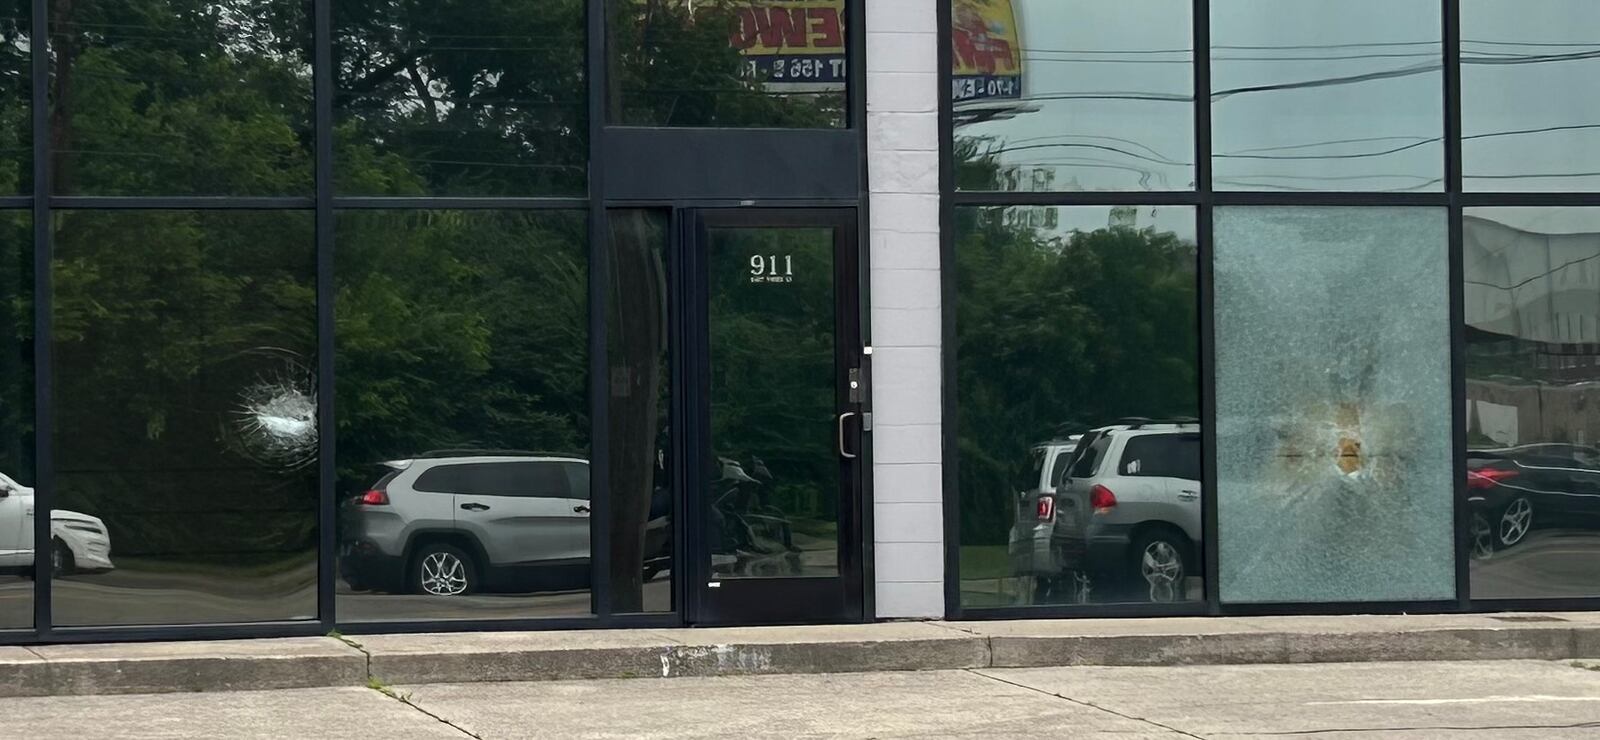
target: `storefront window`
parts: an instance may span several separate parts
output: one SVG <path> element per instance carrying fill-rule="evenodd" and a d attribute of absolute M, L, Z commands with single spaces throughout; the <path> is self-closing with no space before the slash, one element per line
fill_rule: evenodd
<path fill-rule="evenodd" d="M 31 78 L 31 62 L 29 34 L 31 23 L 31 2 L 27 0 L 0 0 L 0 195 L 25 193 L 31 190 L 32 137 Z"/>
<path fill-rule="evenodd" d="M 1467 210 L 1464 224 L 1463 279 L 1466 350 L 1467 518 L 1473 598 L 1484 599 L 1600 596 L 1600 574 L 1592 567 L 1600 542 L 1600 418 L 1594 411 L 1600 397 L 1600 291 L 1600 208 L 1480 208 Z"/>
<path fill-rule="evenodd" d="M 1179 0 L 952 0 L 953 147 L 958 189 L 1021 191 L 1135 190 L 1192 190 L 1194 186 L 1194 137 L 1191 2 Z"/>
<path fill-rule="evenodd" d="M 1446 210 L 1437 208 L 1218 207 L 1214 222 L 1216 450 L 1220 595 L 1225 603 L 1443 600 L 1455 598 L 1449 308 Z"/>
<path fill-rule="evenodd" d="M 55 480 L 52 596 L 55 624 L 76 626 L 217 623 L 311 619 L 317 617 L 318 447 L 315 376 L 317 337 L 313 216 L 307 211 L 63 211 L 55 214 L 52 313 Z"/>
<path fill-rule="evenodd" d="M 1586 91 L 1600 71 L 1600 57 L 1595 56 L 1592 30 L 1600 23 L 1600 5 L 1582 0 L 1546 0 L 1536 3 L 1501 0 L 1462 0 L 1462 111 L 1464 183 L 1467 191 L 1593 191 L 1600 188 L 1600 101 Z"/>
<path fill-rule="evenodd" d="M 435 211 L 343 211 L 337 220 L 335 359 L 337 397 L 338 615 L 342 621 L 590 615 L 590 518 L 587 221 L 582 211 Z"/>
<path fill-rule="evenodd" d="M 336 26 L 338 149 L 335 174 L 339 193 L 353 195 L 530 196 L 585 194 L 588 153 L 585 12 L 582 0 L 525 0 L 496 3 L 423 3 L 381 0 L 367 3 L 334 3 Z"/>
<path fill-rule="evenodd" d="M 34 325 L 31 219 L 25 211 L 0 211 L 0 312 L 0 552 L 6 553 L 5 571 L 0 572 L 0 629 L 28 628 L 33 624 L 33 582 L 24 577 L 33 566 L 35 465 L 33 329 Z"/>
<path fill-rule="evenodd" d="M 1211 91 L 1213 186 L 1218 191 L 1383 191 L 1434 192 L 1444 190 L 1443 97 L 1440 3 L 1370 0 L 1211 0 Z"/>
<path fill-rule="evenodd" d="M 313 194 L 312 168 L 313 116 L 309 4 L 291 0 L 247 0 L 227 3 L 192 0 L 55 0 L 51 1 L 51 142 L 54 192 L 67 195 L 309 196 Z"/>
<path fill-rule="evenodd" d="M 619 210 L 609 213 L 609 280 L 606 306 L 608 331 L 611 528 L 611 600 L 614 613 L 671 611 L 674 577 L 675 467 L 671 423 L 672 376 L 668 306 L 668 216 L 666 211 Z"/>
<path fill-rule="evenodd" d="M 1197 299 L 1195 210 L 1188 207 L 1018 207 L 957 209 L 957 370 L 961 596 L 963 606 L 1189 601 L 1203 598 Z"/>
<path fill-rule="evenodd" d="M 846 122 L 848 78 L 848 0 L 607 0 L 610 59 L 610 122 L 621 125 L 792 128 L 841 128 Z"/>

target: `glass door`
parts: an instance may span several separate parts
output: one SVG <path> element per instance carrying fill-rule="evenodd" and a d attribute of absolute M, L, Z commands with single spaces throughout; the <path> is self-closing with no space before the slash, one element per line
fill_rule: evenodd
<path fill-rule="evenodd" d="M 862 613 L 859 514 L 862 377 L 854 211 L 846 210 L 736 210 L 700 211 L 694 221 L 695 273 L 703 282 L 692 323 L 700 341 L 695 376 L 699 381 L 697 457 L 690 465 L 700 478 L 691 483 L 699 528 L 693 554 L 697 564 L 695 622 L 731 624 L 857 621 Z"/>

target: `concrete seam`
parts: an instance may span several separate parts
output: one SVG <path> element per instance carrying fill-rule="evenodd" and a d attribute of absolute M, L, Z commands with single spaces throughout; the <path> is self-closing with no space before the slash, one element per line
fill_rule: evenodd
<path fill-rule="evenodd" d="M 685 641 L 677 639 L 660 631 L 647 629 L 644 632 L 658 638 L 665 640 L 674 645 L 680 646 L 690 644 Z"/>
<path fill-rule="evenodd" d="M 43 662 L 48 664 L 52 662 L 48 657 L 40 653 L 32 647 L 23 645 L 25 646 L 21 646 L 24 650 L 38 658 Z"/>
<path fill-rule="evenodd" d="M 1000 683 L 1058 699 L 1077 705 L 1093 709 L 1126 719 L 1160 728 L 1183 736 L 1200 740 L 1206 739 L 1202 736 L 1150 719 L 1124 713 L 1084 700 L 1076 699 L 1057 693 L 987 674 L 978 670 L 969 670 L 968 672 Z"/>
<path fill-rule="evenodd" d="M 415 710 L 469 737 L 479 740 L 483 740 L 482 736 L 463 727 L 416 704 L 411 698 L 411 693 L 400 694 L 388 686 L 375 681 L 369 681 L 369 687 L 381 694 Z"/>
<path fill-rule="evenodd" d="M 328 637 L 344 644 L 361 653 L 364 657 L 364 673 L 369 685 L 374 679 L 372 668 L 372 655 L 362 644 L 336 631 L 328 633 Z"/>

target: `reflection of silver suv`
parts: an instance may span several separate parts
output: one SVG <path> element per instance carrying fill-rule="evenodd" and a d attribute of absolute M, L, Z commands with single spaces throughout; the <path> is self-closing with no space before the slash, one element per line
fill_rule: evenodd
<path fill-rule="evenodd" d="M 586 578 L 590 554 L 589 464 L 574 457 L 490 453 L 445 455 L 384 463 L 389 470 L 367 492 L 348 501 L 340 562 L 340 573 L 353 588 L 456 596 L 481 590 L 554 586 Z"/>
<path fill-rule="evenodd" d="M 1186 599 L 1186 579 L 1196 574 L 1201 536 L 1200 432 L 1197 425 L 1186 421 L 1173 423 L 1128 423 L 1099 428 L 1084 435 L 1070 465 L 1046 503 L 1036 503 L 1032 522 L 1019 519 L 1011 538 L 1028 542 L 1036 552 L 1047 545 L 1049 555 L 1027 570 L 1042 581 L 1041 590 L 1060 590 L 1062 578 L 1088 578 L 1096 588 L 1134 583 L 1139 597 L 1161 602 Z"/>

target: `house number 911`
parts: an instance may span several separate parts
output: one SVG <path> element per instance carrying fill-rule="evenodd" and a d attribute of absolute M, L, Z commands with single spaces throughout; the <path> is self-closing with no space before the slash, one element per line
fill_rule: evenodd
<path fill-rule="evenodd" d="M 792 255 L 770 255 L 753 255 L 749 259 L 751 283 L 788 283 L 793 281 Z"/>

